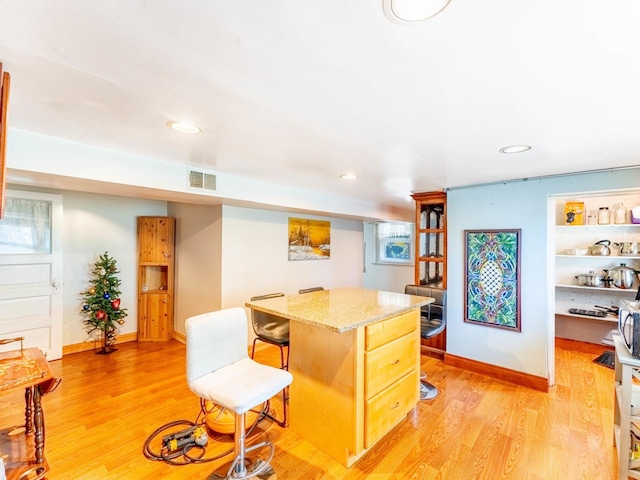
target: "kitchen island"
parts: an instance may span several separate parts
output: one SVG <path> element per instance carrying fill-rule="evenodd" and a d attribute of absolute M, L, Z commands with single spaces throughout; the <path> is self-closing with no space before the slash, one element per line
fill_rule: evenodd
<path fill-rule="evenodd" d="M 420 337 L 420 307 L 433 302 L 432 298 L 357 288 L 339 288 L 245 303 L 249 308 L 273 314 L 290 320 L 290 346 L 289 369 L 294 378 L 290 388 L 289 425 L 294 432 L 349 468 L 411 411 L 419 400 Z"/>

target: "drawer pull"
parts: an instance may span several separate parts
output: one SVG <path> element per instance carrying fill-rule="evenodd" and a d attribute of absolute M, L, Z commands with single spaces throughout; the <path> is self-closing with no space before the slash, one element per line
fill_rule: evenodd
<path fill-rule="evenodd" d="M 399 402 L 394 403 L 391 407 L 391 409 L 395 409 L 399 407 L 400 403 L 399 405 Z"/>
<path fill-rule="evenodd" d="M 392 362 L 391 361 L 391 365 L 396 365 L 400 363 L 400 359 L 397 359 Z"/>

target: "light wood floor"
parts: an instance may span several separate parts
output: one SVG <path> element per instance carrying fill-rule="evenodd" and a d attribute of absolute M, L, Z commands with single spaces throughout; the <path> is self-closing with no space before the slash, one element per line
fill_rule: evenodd
<path fill-rule="evenodd" d="M 279 480 L 340 479 L 408 479 L 412 480 L 445 479 L 541 479 L 612 479 L 616 477 L 615 449 L 612 444 L 613 370 L 592 363 L 597 354 L 556 347 L 557 385 L 546 394 L 445 365 L 434 358 L 422 356 L 423 369 L 440 389 L 440 395 L 433 400 L 420 402 L 408 418 L 351 469 L 346 469 L 287 429 L 263 422 L 258 437 L 271 439 L 276 444 L 276 455 L 272 463 Z M 174 420 L 196 420 L 200 402 L 187 388 L 185 378 L 185 346 L 175 341 L 165 343 L 121 343 L 117 352 L 107 356 L 86 352 L 73 354 L 51 363 L 54 374 L 62 379 L 60 387 L 43 398 L 46 420 L 46 455 L 51 467 L 49 480 L 112 479 L 205 479 L 230 458 L 211 463 L 172 466 L 145 458 L 142 452 L 146 438 L 161 425 Z M 23 422 L 23 394 L 11 393 L 0 397 L 0 424 L 3 428 Z M 276 365 L 279 360 L 277 348 L 267 347 L 259 352 L 259 361 Z M 231 438 L 218 435 L 206 455 L 231 447 Z M 276 397 L 272 406 L 281 414 L 281 404 Z"/>

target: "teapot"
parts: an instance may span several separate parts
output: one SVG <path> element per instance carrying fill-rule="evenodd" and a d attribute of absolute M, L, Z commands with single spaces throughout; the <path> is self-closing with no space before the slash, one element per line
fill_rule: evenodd
<path fill-rule="evenodd" d="M 611 253 L 611 249 L 609 245 L 612 243 L 608 240 L 600 240 L 590 247 L 589 252 L 590 255 L 599 256 L 609 256 Z"/>

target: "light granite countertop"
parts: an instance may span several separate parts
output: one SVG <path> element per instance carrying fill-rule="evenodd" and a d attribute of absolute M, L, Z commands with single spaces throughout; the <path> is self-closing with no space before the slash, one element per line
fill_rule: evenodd
<path fill-rule="evenodd" d="M 333 289 L 248 302 L 244 303 L 246 307 L 272 314 L 288 319 L 328 329 L 340 333 L 361 327 L 411 310 L 434 302 L 433 298 L 383 291 L 354 288 L 338 288 Z"/>

